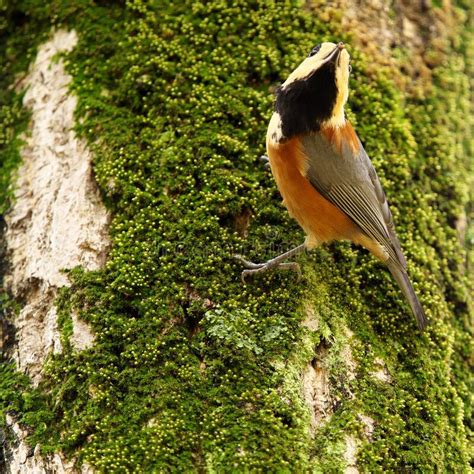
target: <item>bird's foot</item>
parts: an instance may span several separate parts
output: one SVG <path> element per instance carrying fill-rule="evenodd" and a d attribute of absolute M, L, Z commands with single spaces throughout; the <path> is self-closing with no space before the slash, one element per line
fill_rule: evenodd
<path fill-rule="evenodd" d="M 299 280 L 301 277 L 301 270 L 299 264 L 295 262 L 283 262 L 273 259 L 263 263 L 256 263 L 249 261 L 245 259 L 239 255 L 235 255 L 234 258 L 244 265 L 246 269 L 242 271 L 241 276 L 242 282 L 245 283 L 246 276 L 254 274 L 264 273 L 268 271 L 273 269 L 284 270 L 291 270 L 296 272 Z"/>

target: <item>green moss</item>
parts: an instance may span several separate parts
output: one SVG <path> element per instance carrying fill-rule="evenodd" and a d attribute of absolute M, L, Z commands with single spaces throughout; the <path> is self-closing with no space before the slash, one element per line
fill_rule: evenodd
<path fill-rule="evenodd" d="M 44 39 L 45 33 L 49 30 L 48 25 L 43 23 L 49 20 L 46 14 L 38 14 L 30 17 L 25 9 L 2 2 L 0 6 L 0 158 L 0 214 L 4 214 L 8 208 L 13 191 L 9 185 L 13 174 L 19 162 L 19 148 L 22 142 L 19 137 L 20 133 L 25 130 L 29 114 L 22 107 L 20 94 L 16 93 L 15 86 L 34 57 L 37 44 Z"/>
<path fill-rule="evenodd" d="M 241 285 L 239 265 L 231 258 L 237 252 L 261 261 L 302 241 L 302 234 L 283 209 L 272 179 L 258 162 L 272 105 L 272 88 L 296 65 L 316 41 L 344 39 L 333 25 L 326 25 L 289 2 L 130 2 L 98 5 L 91 1 L 54 3 L 45 7 L 32 0 L 17 7 L 34 26 L 48 17 L 53 25 L 77 28 L 80 42 L 67 59 L 78 99 L 78 133 L 87 138 L 94 153 L 94 171 L 104 199 L 114 215 L 110 230 L 113 246 L 105 267 L 97 272 L 71 271 L 72 288 L 63 292 L 58 302 L 64 354 L 52 357 L 34 403 L 13 407 L 34 429 L 30 442 L 40 442 L 44 451 L 61 449 L 104 472 L 198 471 L 229 472 L 256 470 L 341 472 L 346 434 L 361 435 L 359 412 L 375 419 L 373 441 L 362 443 L 359 460 L 362 471 L 374 472 L 406 468 L 428 472 L 435 462 L 441 472 L 467 469 L 466 425 L 468 404 L 467 335 L 467 287 L 460 271 L 465 256 L 453 226 L 465 202 L 462 150 L 456 144 L 467 95 L 461 55 L 453 52 L 451 61 L 436 73 L 436 91 L 425 101 L 404 100 L 386 75 L 369 79 L 364 73 L 366 60 L 355 51 L 350 114 L 388 193 L 412 276 L 432 324 L 422 336 L 388 273 L 368 254 L 345 243 L 334 244 L 302 257 L 305 279 L 298 283 L 292 274 L 270 274 Z M 327 365 L 336 402 L 331 419 L 311 438 L 309 413 L 301 395 L 300 376 L 321 340 L 328 346 Z M 69 343 L 72 308 L 93 327 L 97 340 L 93 347 L 77 353 Z M 372 377 L 376 356 L 385 360 L 392 383 L 383 385 Z M 301 326 L 308 303 L 314 308 L 320 326 L 313 333 Z M 357 364 L 357 377 L 349 380 L 343 352 L 349 343 Z M 251 216 L 248 236 L 242 224 Z M 454 127 L 446 127 L 447 112 Z"/>

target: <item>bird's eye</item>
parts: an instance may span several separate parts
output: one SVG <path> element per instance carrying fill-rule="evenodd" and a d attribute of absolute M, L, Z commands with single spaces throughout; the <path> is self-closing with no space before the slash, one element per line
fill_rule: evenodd
<path fill-rule="evenodd" d="M 320 44 L 316 46 L 310 51 L 310 52 L 308 56 L 308 57 L 312 57 L 313 56 L 321 49 L 321 45 Z"/>
<path fill-rule="evenodd" d="M 352 67 L 349 63 L 348 69 L 349 67 L 349 73 L 353 72 L 352 71 Z"/>

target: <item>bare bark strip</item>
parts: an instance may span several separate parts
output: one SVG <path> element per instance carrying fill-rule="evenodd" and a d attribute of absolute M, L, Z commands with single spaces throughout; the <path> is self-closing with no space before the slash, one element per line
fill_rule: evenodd
<path fill-rule="evenodd" d="M 83 141 L 78 139 L 73 131 L 75 110 L 77 99 L 67 93 L 71 78 L 65 71 L 63 61 L 53 59 L 58 53 L 71 50 L 78 40 L 75 32 L 57 31 L 51 40 L 41 46 L 34 64 L 19 87 L 27 89 L 23 103 L 31 112 L 31 125 L 22 154 L 23 162 L 18 172 L 13 206 L 6 218 L 7 225 L 6 238 L 10 270 L 5 279 L 7 289 L 24 304 L 15 322 L 16 342 L 12 355 L 19 368 L 30 375 L 34 383 L 39 383 L 43 363 L 49 352 L 61 352 L 54 302 L 58 288 L 68 284 L 67 276 L 61 271 L 80 265 L 89 270 L 97 269 L 104 263 L 109 245 L 107 230 L 109 216 L 102 203 L 91 171 L 91 155 Z M 90 333 L 82 336 L 85 324 L 76 322 L 73 340 L 91 341 Z"/>

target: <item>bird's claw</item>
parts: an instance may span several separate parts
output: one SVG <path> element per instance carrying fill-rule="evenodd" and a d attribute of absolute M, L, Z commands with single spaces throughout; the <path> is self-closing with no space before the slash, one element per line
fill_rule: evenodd
<path fill-rule="evenodd" d="M 240 255 L 236 254 L 235 256 L 234 254 L 234 258 L 244 265 L 246 268 L 251 269 L 258 269 L 264 266 L 265 264 L 266 263 L 261 263 L 257 264 L 252 262 L 245 259 Z"/>
<path fill-rule="evenodd" d="M 297 275 L 297 279 L 298 281 L 302 278 L 302 274 L 300 266 L 297 262 L 287 262 L 285 263 L 280 263 L 277 268 L 284 270 L 290 270 L 294 271 Z"/>
<path fill-rule="evenodd" d="M 288 262 L 274 263 L 270 261 L 263 263 L 256 263 L 249 261 L 245 259 L 239 255 L 235 255 L 234 257 L 247 268 L 241 272 L 241 279 L 244 284 L 246 283 L 246 276 L 254 274 L 263 273 L 268 271 L 272 269 L 289 270 L 296 272 L 298 276 L 298 280 L 302 279 L 301 278 L 301 270 L 299 264 L 296 262 Z"/>

